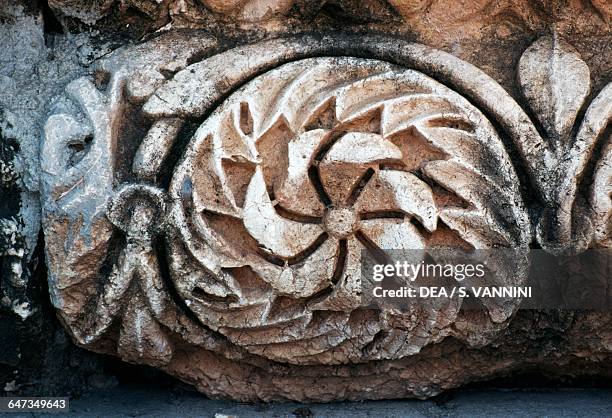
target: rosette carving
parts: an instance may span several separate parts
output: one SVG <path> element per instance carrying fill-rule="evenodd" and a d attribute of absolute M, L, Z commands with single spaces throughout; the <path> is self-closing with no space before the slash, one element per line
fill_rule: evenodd
<path fill-rule="evenodd" d="M 391 329 L 384 314 L 361 309 L 361 252 L 374 256 L 384 249 L 417 249 L 440 246 L 478 248 L 523 246 L 526 219 L 513 170 L 495 130 L 485 117 L 464 98 L 424 74 L 379 61 L 350 58 L 317 58 L 287 64 L 256 78 L 230 97 L 198 128 L 170 185 L 174 222 L 183 242 L 172 245 L 172 271 L 177 290 L 202 322 L 254 353 L 274 359 L 299 363 L 336 362 L 363 360 L 362 350 L 381 329 Z M 458 304 L 450 303 L 434 315 L 431 311 L 414 321 L 411 331 L 394 337 L 405 341 L 404 348 L 393 351 L 382 345 L 364 357 L 392 358 L 419 351 L 421 347 L 450 333 L 449 326 L 458 313 Z M 491 313 L 498 322 L 506 319 L 511 311 Z M 187 274 L 203 267 L 208 274 Z"/>

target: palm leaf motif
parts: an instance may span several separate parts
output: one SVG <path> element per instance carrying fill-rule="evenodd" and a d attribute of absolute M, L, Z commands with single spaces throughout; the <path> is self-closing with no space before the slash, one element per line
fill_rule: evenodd
<path fill-rule="evenodd" d="M 546 134 L 543 138 L 531 138 L 516 135 L 515 140 L 520 148 L 533 150 L 523 154 L 532 175 L 532 180 L 539 189 L 545 207 L 538 224 L 537 233 L 540 244 L 550 252 L 581 251 L 589 247 L 592 241 L 599 244 L 605 241 L 610 208 L 609 183 L 609 158 L 605 153 L 606 145 L 611 141 L 608 128 L 612 113 L 611 96 L 612 84 L 606 85 L 585 108 L 585 102 L 591 92 L 590 70 L 575 49 L 553 32 L 553 36 L 544 36 L 537 40 L 523 53 L 518 66 L 518 79 L 526 99 Z M 604 153 L 588 197 L 581 194 L 579 189 L 590 160 L 597 157 L 598 142 Z M 585 110 L 582 120 L 577 119 L 583 106 Z"/>
<path fill-rule="evenodd" d="M 424 345 L 447 336 L 460 304 L 454 302 L 417 314 L 362 309 L 360 262 L 362 251 L 373 256 L 381 249 L 417 249 L 439 245 L 462 245 L 473 248 L 520 247 L 527 241 L 528 224 L 518 189 L 516 176 L 497 134 L 485 117 L 462 97 L 423 74 L 379 61 L 350 58 L 314 58 L 287 64 L 258 77 L 233 94 L 198 128 L 173 178 L 169 192 L 175 202 L 172 217 L 181 237 L 171 242 L 171 269 L 177 289 L 201 321 L 250 351 L 272 359 L 300 363 L 336 363 L 348 360 L 363 360 L 365 346 L 368 358 L 395 358 L 419 351 Z M 496 321 L 506 319 L 512 310 L 489 311 Z M 197 265 L 205 267 L 207 274 L 197 273 Z"/>

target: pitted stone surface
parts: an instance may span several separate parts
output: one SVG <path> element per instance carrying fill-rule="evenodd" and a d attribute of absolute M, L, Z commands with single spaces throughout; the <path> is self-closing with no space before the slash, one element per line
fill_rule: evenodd
<path fill-rule="evenodd" d="M 325 215 L 323 221 L 324 221 L 325 229 L 331 234 L 339 238 L 345 238 L 359 227 L 357 217 L 354 210 L 350 208 L 338 207 L 340 208 L 331 208 Z"/>
<path fill-rule="evenodd" d="M 445 19 L 440 2 L 374 1 L 365 6 L 349 1 L 310 2 L 294 1 L 177 2 L 104 2 L 85 10 L 78 1 L 56 1 L 49 3 L 65 30 L 81 22 L 109 27 L 124 6 L 148 16 L 157 33 L 91 62 L 90 68 L 65 72 L 65 91 L 53 100 L 29 137 L 40 140 L 40 158 L 31 151 L 36 141 L 23 142 L 29 154 L 24 185 L 34 213 L 40 195 L 49 290 L 63 325 L 78 345 L 135 363 L 151 365 L 191 383 L 209 395 L 248 400 L 319 400 L 429 396 L 467 381 L 500 373 L 522 364 L 552 364 L 550 352 L 513 357 L 512 333 L 538 328 L 527 323 L 513 327 L 518 303 L 488 305 L 481 311 L 460 311 L 462 300 L 410 306 L 404 310 L 362 304 L 361 255 L 374 258 L 380 249 L 422 249 L 443 247 L 524 249 L 539 245 L 554 254 L 610 247 L 610 87 L 604 63 L 583 52 L 588 41 L 567 38 L 569 24 L 560 18 L 552 34 L 541 36 L 540 17 L 529 4 L 469 2 L 460 10 L 448 5 L 458 22 Z M 562 366 L 577 367 L 569 358 L 579 352 L 587 367 L 610 355 L 607 315 L 567 316 L 550 322 L 569 336 Z M 513 54 L 486 53 L 486 33 L 515 33 L 514 25 L 534 32 L 512 47 Z M 401 34 L 397 37 L 328 33 L 339 10 L 351 21 L 367 21 L 364 29 Z M 500 260 L 503 282 L 519 284 L 526 278 L 528 260 L 517 257 L 506 270 Z M 587 6 L 593 32 L 610 18 L 605 6 L 594 1 Z M 315 33 L 291 35 L 286 22 L 316 29 Z M 21 226 L 2 220 L 3 234 L 13 240 Z M 222 27 L 233 20 L 241 40 L 227 39 Z M 582 332 L 592 333 L 588 348 L 576 344 Z M 3 183 L 16 183 L 12 160 Z M 436 34 L 420 26 L 429 22 L 445 29 Z M 555 14 L 563 17 L 580 6 L 572 4 Z M 12 311 L 27 317 L 28 308 L 17 304 Z M 508 340 L 497 359 L 491 353 Z M 404 36 L 408 27 L 420 36 Z M 192 29 L 205 27 L 217 36 Z M 40 96 L 40 108 L 51 90 Z"/>

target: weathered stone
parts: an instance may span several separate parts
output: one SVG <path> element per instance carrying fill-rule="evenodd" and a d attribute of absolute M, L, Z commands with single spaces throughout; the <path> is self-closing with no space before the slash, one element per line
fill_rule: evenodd
<path fill-rule="evenodd" d="M 521 149 L 532 149 L 522 131 L 543 142 L 516 102 L 485 74 L 457 58 L 423 46 L 376 38 L 327 38 L 296 37 L 236 48 L 192 64 L 175 74 L 169 82 L 150 77 L 151 92 L 141 108 L 154 122 L 136 154 L 135 175 L 158 186 L 164 159 L 174 146 L 181 119 L 204 118 L 170 176 L 168 191 L 143 184 L 126 186 L 113 199 L 113 162 L 102 162 L 99 170 L 69 174 L 85 160 L 115 157 L 116 139 L 95 126 L 109 127 L 122 113 L 120 90 L 131 76 L 120 69 L 112 72 L 106 93 L 99 93 L 85 78 L 73 82 L 67 89 L 88 113 L 92 129 L 76 136 L 91 136 L 88 154 L 73 164 L 67 153 L 78 116 L 66 113 L 48 118 L 43 157 L 45 226 L 61 221 L 65 232 L 54 228 L 46 251 L 55 251 L 53 241 L 75 235 L 69 242 L 93 243 L 60 251 L 50 262 L 52 295 L 64 321 L 79 343 L 99 348 L 115 318 L 120 318 L 121 330 L 112 352 L 129 361 L 155 365 L 192 382 L 209 373 L 191 363 L 183 365 L 173 346 L 191 344 L 194 356 L 238 350 L 244 356 L 294 365 L 335 365 L 341 368 L 377 360 L 399 360 L 449 336 L 477 346 L 493 340 L 508 324 L 514 309 L 494 309 L 467 329 L 454 324 L 466 321 L 455 303 L 402 313 L 362 309 L 359 256 L 372 245 L 382 249 L 466 245 L 475 248 L 527 248 L 532 235 L 512 163 L 491 122 L 465 98 L 426 75 L 443 74 L 498 118 Z M 335 48 L 347 54 L 359 50 L 375 58 L 313 58 Z M 164 237 L 164 247 L 154 246 L 154 236 L 146 232 L 154 219 Z M 125 234 L 126 248 L 112 238 L 105 216 Z M 192 342 L 207 334 L 224 343 L 216 349 Z M 68 175 L 84 191 L 65 201 Z M 241 385 L 211 392 L 250 398 Z M 260 397 L 318 399 L 319 395 L 271 393 Z M 442 199 L 423 176 L 457 197 Z M 541 150 L 525 156 L 532 172 L 541 172 L 534 162 Z M 355 393 L 367 394 L 368 383 L 350 382 Z M 522 60 L 521 81 L 526 86 L 530 62 Z M 83 264 L 88 259 L 110 262 L 108 276 L 100 264 Z M 167 255 L 169 272 L 162 271 L 156 258 Z M 526 274 L 524 261 L 513 267 L 520 278 Z M 557 101 L 538 110 L 542 115 L 556 106 Z M 78 267 L 78 282 L 67 272 Z M 430 232 L 423 236 L 410 220 Z M 157 153 L 162 160 L 154 164 L 150 156 Z M 121 251 L 119 258 L 107 258 L 114 251 Z M 440 226 L 454 232 L 437 233 Z"/>
<path fill-rule="evenodd" d="M 529 47 L 523 54 L 520 61 L 518 70 L 519 82 L 532 107 L 544 125 L 549 135 L 559 141 L 566 139 L 576 118 L 578 112 L 590 90 L 590 76 L 588 68 L 571 46 L 557 37 L 557 36 L 541 38 Z"/>
<path fill-rule="evenodd" d="M 81 2 L 56 0 L 49 4 L 66 30 L 84 24 L 125 37 L 131 23 L 148 36 L 106 54 L 102 46 L 63 76 L 67 83 L 47 83 L 59 70 L 46 70 L 40 82 L 50 86 L 19 124 L 41 128 L 28 133 L 13 128 L 28 157 L 20 179 L 12 145 L 0 169 L 3 188 L 35 203 L 1 214 L 0 256 L 20 258 L 11 271 L 11 286 L 27 288 L 27 275 L 20 274 L 32 253 L 35 233 L 24 234 L 18 215 L 37 227 L 40 201 L 49 293 L 63 326 L 79 346 L 133 363 L 150 365 L 190 383 L 210 396 L 240 399 L 321 401 L 432 395 L 470 381 L 496 376 L 532 364 L 566 373 L 605 374 L 612 354 L 609 313 L 547 313 L 517 311 L 520 300 L 498 305 L 483 301 L 483 310 L 463 310 L 461 298 L 399 308 L 365 305 L 361 257 L 375 259 L 381 249 L 418 250 L 452 247 L 470 249 L 507 248 L 517 251 L 516 259 L 489 259 L 502 284 L 524 284 L 530 264 L 524 251 L 539 245 L 554 254 L 610 247 L 611 175 L 609 60 L 593 58 L 598 40 L 610 38 L 606 5 L 578 1 L 550 11 L 556 22 L 552 36 L 541 35 L 548 21 L 531 2 L 472 1 L 449 5 L 439 1 L 221 1 L 202 0 L 102 2 L 84 7 Z M 27 319 L 39 307 L 9 295 L 1 300 L 13 313 Z M 588 28 L 595 41 L 570 38 L 576 9 L 575 25 Z M 387 34 L 338 33 L 339 22 L 350 22 L 350 28 Z M 536 333 L 545 328 L 564 340 L 553 346 Z M 35 55 L 46 49 L 38 32 Z M 144 13 L 135 19 L 126 9 Z M 40 155 L 32 150 L 40 138 Z"/>

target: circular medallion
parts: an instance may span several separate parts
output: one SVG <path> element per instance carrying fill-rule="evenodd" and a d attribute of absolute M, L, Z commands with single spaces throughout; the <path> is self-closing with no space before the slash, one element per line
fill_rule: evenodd
<path fill-rule="evenodd" d="M 171 244 L 171 265 L 177 291 L 200 321 L 249 351 L 277 360 L 299 363 L 335 363 L 376 358 L 395 358 L 418 351 L 425 345 L 446 336 L 459 311 L 460 301 L 448 300 L 431 305 L 415 305 L 401 309 L 372 309 L 363 301 L 361 267 L 363 257 L 374 257 L 382 250 L 404 250 L 442 247 L 481 248 L 515 245 L 521 234 L 512 228 L 512 210 L 500 213 L 483 194 L 498 189 L 502 199 L 514 187 L 507 182 L 515 177 L 495 131 L 486 118 L 463 97 L 421 73 L 376 60 L 322 57 L 289 63 L 256 77 L 226 99 L 198 128 L 174 174 L 169 192 L 174 203 L 171 217 L 180 237 Z M 382 334 L 405 342 L 395 353 L 371 343 Z M 403 331 L 389 332 L 404 320 Z"/>

